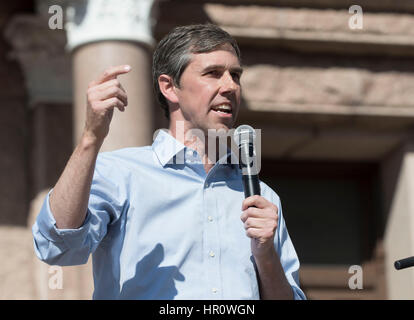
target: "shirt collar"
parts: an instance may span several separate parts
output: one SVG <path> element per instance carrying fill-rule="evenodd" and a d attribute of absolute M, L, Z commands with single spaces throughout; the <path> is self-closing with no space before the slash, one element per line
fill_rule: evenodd
<path fill-rule="evenodd" d="M 173 163 L 173 158 L 178 154 L 182 154 L 185 149 L 185 145 L 180 142 L 168 133 L 165 129 L 161 129 L 157 135 L 152 145 L 152 149 L 153 149 L 158 159 L 163 167 L 169 163 Z"/>
<path fill-rule="evenodd" d="M 152 148 L 156 155 L 160 163 L 163 167 L 167 164 L 184 163 L 185 156 L 185 152 L 188 148 L 183 144 L 168 133 L 166 129 L 161 129 L 157 135 L 152 145 Z M 229 165 L 237 170 L 239 167 L 238 162 L 238 158 L 234 152 L 231 149 L 227 148 L 227 154 L 220 158 L 217 162 L 221 165 Z"/>

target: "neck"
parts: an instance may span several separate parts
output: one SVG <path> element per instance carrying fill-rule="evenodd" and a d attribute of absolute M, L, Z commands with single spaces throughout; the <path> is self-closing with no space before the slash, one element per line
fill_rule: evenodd
<path fill-rule="evenodd" d="M 188 126 L 188 124 L 184 121 L 170 121 L 169 129 L 172 136 L 176 139 L 182 143 L 187 147 L 197 151 L 200 156 L 205 170 L 207 174 L 219 159 L 220 153 L 220 148 L 219 139 L 217 136 L 209 137 L 207 133 L 200 129 Z"/>

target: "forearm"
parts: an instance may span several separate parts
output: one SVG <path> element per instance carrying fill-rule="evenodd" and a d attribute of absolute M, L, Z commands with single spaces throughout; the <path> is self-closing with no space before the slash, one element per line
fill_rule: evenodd
<path fill-rule="evenodd" d="M 102 144 L 84 134 L 80 142 L 74 151 L 57 183 L 54 188 L 50 196 L 50 207 L 56 222 L 56 226 L 61 229 L 72 229 L 79 228 L 82 224 L 86 216 L 89 197 L 96 159 L 101 145 Z"/>
<path fill-rule="evenodd" d="M 255 257 L 255 260 L 258 271 L 258 278 L 260 291 L 260 295 L 261 299 L 266 300 L 288 300 L 294 298 L 293 291 L 286 277 L 278 255 L 273 248 L 268 254 L 264 256 L 259 258 Z"/>

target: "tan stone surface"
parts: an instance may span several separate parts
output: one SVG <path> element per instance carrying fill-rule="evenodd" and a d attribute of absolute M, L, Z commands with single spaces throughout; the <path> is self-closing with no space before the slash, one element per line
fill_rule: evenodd
<path fill-rule="evenodd" d="M 254 65 L 245 68 L 242 80 L 243 88 L 243 97 L 248 101 L 256 101 L 302 104 L 338 105 L 365 106 L 414 107 L 414 73 L 408 73 L 383 71 L 377 72 L 354 68 L 334 67 L 329 68 L 309 67 L 298 68 L 273 65 Z"/>
<path fill-rule="evenodd" d="M 298 9 L 269 6 L 230 6 L 222 4 L 206 4 L 204 8 L 211 20 L 218 24 L 226 26 L 240 26 L 246 28 L 270 28 L 282 30 L 296 30 L 332 32 L 346 32 L 344 33 L 359 32 L 350 29 L 347 22 L 352 15 L 347 10 L 315 9 L 300 8 Z M 414 35 L 414 16 L 409 14 L 383 13 L 364 13 L 363 18 L 363 32 L 368 34 L 399 35 Z"/>
<path fill-rule="evenodd" d="M 414 268 L 409 268 L 397 271 L 394 267 L 394 262 L 413 255 L 414 233 L 414 205 L 412 196 L 414 191 L 413 178 L 414 180 L 414 149 L 413 145 L 407 145 L 402 148 L 401 152 L 395 154 L 384 162 L 384 175 L 387 176 L 391 170 L 396 176 L 396 182 L 394 190 L 392 190 L 392 199 L 388 214 L 388 219 L 384 237 L 385 261 L 385 269 L 388 291 L 388 295 L 390 299 L 405 299 L 410 300 L 413 298 L 414 282 Z M 389 183 L 389 180 L 384 180 L 384 184 Z"/>
<path fill-rule="evenodd" d="M 50 266 L 39 260 L 32 249 L 30 255 L 29 261 L 33 279 L 36 299 L 48 300 L 77 299 L 88 300 L 92 298 L 93 288 L 93 279 L 91 257 L 86 265 L 64 267 Z M 33 225 L 40 210 L 44 200 L 49 190 L 42 190 L 31 203 L 31 208 L 28 223 L 30 227 Z M 61 281 L 61 288 L 57 286 L 55 281 Z"/>
<path fill-rule="evenodd" d="M 0 299 L 35 299 L 35 290 L 33 268 L 30 267 L 34 253 L 31 233 L 29 229 L 24 227 L 0 226 L 0 258 L 1 262 L 0 267 Z"/>

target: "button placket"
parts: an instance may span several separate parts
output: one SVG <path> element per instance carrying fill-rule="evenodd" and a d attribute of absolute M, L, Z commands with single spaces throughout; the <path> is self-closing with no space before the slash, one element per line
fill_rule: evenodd
<path fill-rule="evenodd" d="M 217 206 L 217 200 L 214 194 L 214 183 L 210 182 L 209 183 L 206 178 L 204 185 L 204 200 L 205 198 L 204 209 L 205 243 L 204 252 L 207 265 L 209 286 L 210 294 L 211 294 L 217 297 L 220 291 L 221 282 L 220 267 L 220 260 L 219 255 L 220 247 L 218 229 L 217 223 L 212 223 L 216 214 Z"/>

